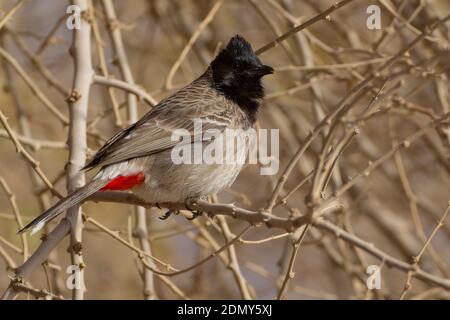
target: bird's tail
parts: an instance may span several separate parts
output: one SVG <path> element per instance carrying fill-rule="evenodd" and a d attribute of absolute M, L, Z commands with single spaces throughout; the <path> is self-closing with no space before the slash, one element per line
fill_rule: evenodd
<path fill-rule="evenodd" d="M 34 220 L 27 224 L 25 227 L 18 231 L 18 234 L 28 231 L 32 228 L 31 234 L 33 234 L 40 230 L 44 225 L 56 217 L 60 214 L 73 206 L 78 204 L 99 190 L 106 185 L 110 181 L 106 180 L 97 179 L 90 182 L 81 188 L 75 191 L 66 197 L 61 199 L 53 206 L 34 219 Z"/>

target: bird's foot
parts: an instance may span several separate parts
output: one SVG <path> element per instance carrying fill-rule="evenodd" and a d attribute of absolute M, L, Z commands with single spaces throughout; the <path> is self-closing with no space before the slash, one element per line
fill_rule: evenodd
<path fill-rule="evenodd" d="M 195 219 L 199 217 L 200 216 L 202 216 L 203 212 L 199 211 L 192 211 L 192 217 L 187 217 L 186 219 L 190 221 Z"/>
<path fill-rule="evenodd" d="M 179 213 L 179 211 L 167 210 L 163 215 L 158 218 L 161 220 L 167 220 L 170 216 L 174 215 L 178 215 Z"/>
<path fill-rule="evenodd" d="M 203 212 L 194 209 L 196 205 L 199 200 L 205 200 L 208 198 L 204 197 L 192 197 L 194 198 L 190 198 L 186 199 L 185 204 L 186 209 L 187 209 L 192 212 L 192 217 L 188 218 L 185 219 L 189 220 L 193 220 L 199 217 L 200 216 L 202 216 Z"/>

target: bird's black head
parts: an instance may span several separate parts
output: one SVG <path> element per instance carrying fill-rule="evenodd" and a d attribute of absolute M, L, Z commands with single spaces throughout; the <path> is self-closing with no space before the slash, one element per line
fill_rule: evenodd
<path fill-rule="evenodd" d="M 254 117 L 258 108 L 259 104 L 258 100 L 264 97 L 264 90 L 260 79 L 265 75 L 273 73 L 273 68 L 262 64 L 250 45 L 243 37 L 236 35 L 230 40 L 228 44 L 211 63 L 212 75 L 214 83 L 214 87 L 221 92 L 228 98 L 237 103 L 245 111 L 251 116 Z"/>

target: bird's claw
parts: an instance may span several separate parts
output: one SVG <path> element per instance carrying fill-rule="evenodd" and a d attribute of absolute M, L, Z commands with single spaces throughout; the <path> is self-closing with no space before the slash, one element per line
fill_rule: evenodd
<path fill-rule="evenodd" d="M 202 216 L 203 212 L 194 209 L 196 206 L 198 201 L 200 200 L 204 201 L 207 200 L 207 197 L 201 196 L 203 197 L 194 197 L 190 198 L 185 201 L 185 208 L 190 211 L 192 212 L 192 217 L 186 219 L 191 221 L 199 217 L 200 216 Z"/>
<path fill-rule="evenodd" d="M 192 217 L 188 218 L 190 217 L 185 218 L 190 221 L 191 221 L 199 217 L 200 216 L 202 216 L 203 212 L 199 211 L 192 211 Z"/>
<path fill-rule="evenodd" d="M 179 211 L 177 211 L 167 210 L 163 215 L 158 218 L 161 220 L 166 220 L 173 214 L 178 215 L 179 213 Z"/>

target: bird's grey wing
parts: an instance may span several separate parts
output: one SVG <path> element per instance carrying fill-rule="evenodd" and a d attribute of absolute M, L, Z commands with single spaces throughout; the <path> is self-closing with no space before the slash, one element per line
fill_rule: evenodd
<path fill-rule="evenodd" d="M 202 132 L 209 129 L 216 129 L 222 131 L 229 127 L 233 127 L 231 111 L 226 100 L 208 90 L 184 88 L 174 95 L 162 101 L 136 123 L 121 131 L 108 140 L 84 168 L 89 169 L 99 166 L 103 166 L 153 154 L 169 149 L 176 145 L 180 141 L 173 138 L 173 134 L 177 129 L 186 130 L 191 134 L 191 143 L 203 138 L 194 132 L 194 119 L 202 122 Z"/>

